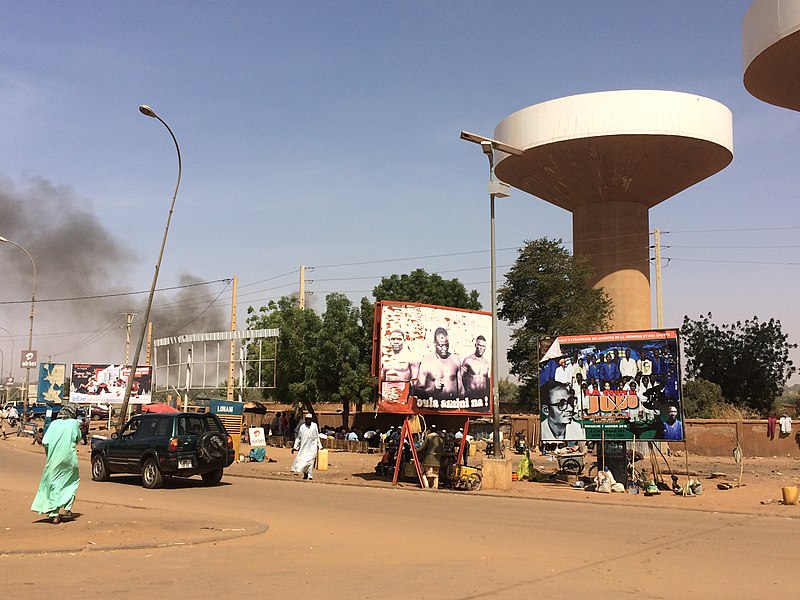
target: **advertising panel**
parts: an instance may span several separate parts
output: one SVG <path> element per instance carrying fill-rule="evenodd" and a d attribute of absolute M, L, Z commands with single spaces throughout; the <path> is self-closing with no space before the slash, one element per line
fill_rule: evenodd
<path fill-rule="evenodd" d="M 38 403 L 52 403 L 59 404 L 63 403 L 65 393 L 66 373 L 66 365 L 55 363 L 40 363 L 37 391 L 36 399 Z"/>
<path fill-rule="evenodd" d="M 540 363 L 540 402 L 541 438 L 543 442 L 565 442 L 585 440 L 655 440 L 678 441 L 684 439 L 684 421 L 680 382 L 680 355 L 677 329 L 557 337 Z"/>
<path fill-rule="evenodd" d="M 491 313 L 411 303 L 379 302 L 376 308 L 376 346 L 373 373 L 379 380 L 378 411 L 383 412 L 410 414 L 491 414 L 492 385 L 491 380 Z"/>
<path fill-rule="evenodd" d="M 78 403 L 91 403 L 122 404 L 130 371 L 130 367 L 120 365 L 76 363 L 72 365 L 70 388 L 70 401 Z M 149 404 L 151 400 L 152 366 L 138 366 L 136 371 L 131 391 L 130 404 Z"/>

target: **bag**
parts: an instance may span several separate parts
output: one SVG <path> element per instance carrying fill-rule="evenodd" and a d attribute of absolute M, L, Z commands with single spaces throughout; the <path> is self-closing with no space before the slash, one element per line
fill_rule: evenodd
<path fill-rule="evenodd" d="M 516 471 L 518 480 L 529 479 L 531 472 L 531 465 L 529 456 L 529 452 L 530 451 L 526 450 L 524 455 L 519 464 Z"/>

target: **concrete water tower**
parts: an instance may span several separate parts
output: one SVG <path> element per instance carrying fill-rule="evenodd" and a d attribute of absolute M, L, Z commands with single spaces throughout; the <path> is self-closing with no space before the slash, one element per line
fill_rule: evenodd
<path fill-rule="evenodd" d="M 637 90 L 600 92 L 562 98 L 527 107 L 509 116 L 496 127 L 494 138 L 523 151 L 520 156 L 497 153 L 495 172 L 498 178 L 515 187 L 572 212 L 574 253 L 586 257 L 593 268 L 593 286 L 604 288 L 614 304 L 613 331 L 651 328 L 649 265 L 650 248 L 648 212 L 650 208 L 725 168 L 733 158 L 731 112 L 720 103 L 697 95 L 668 91 Z"/>
<path fill-rule="evenodd" d="M 800 0 L 756 0 L 750 6 L 744 17 L 742 34 L 743 42 L 744 84 L 746 88 L 753 96 L 768 103 L 800 112 Z"/>

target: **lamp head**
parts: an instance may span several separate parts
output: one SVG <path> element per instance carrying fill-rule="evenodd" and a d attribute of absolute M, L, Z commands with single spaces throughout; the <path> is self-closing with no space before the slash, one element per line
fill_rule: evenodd
<path fill-rule="evenodd" d="M 492 155 L 493 153 L 493 145 L 491 141 L 485 140 L 487 141 L 481 141 L 480 144 L 484 154 L 488 155 Z"/>
<path fill-rule="evenodd" d="M 139 107 L 139 111 L 143 114 L 150 117 L 155 118 L 157 116 L 155 112 L 150 106 L 145 104 L 146 105 L 140 105 Z"/>
<path fill-rule="evenodd" d="M 8 241 L 9 240 L 1 236 L 0 237 L 0 243 L 7 243 Z"/>

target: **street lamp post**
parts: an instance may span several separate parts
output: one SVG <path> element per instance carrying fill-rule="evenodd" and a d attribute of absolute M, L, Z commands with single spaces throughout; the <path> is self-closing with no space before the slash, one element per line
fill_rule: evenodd
<path fill-rule="evenodd" d="M 24 247 L 17 243 L 4 237 L 0 236 L 0 242 L 5 243 L 9 243 L 21 249 L 28 257 L 31 263 L 33 272 L 32 285 L 32 291 L 30 317 L 28 345 L 28 351 L 32 350 L 32 340 L 35 306 L 36 274 L 35 262 L 30 254 Z M 26 422 L 29 402 L 30 367 L 26 368 L 25 386 L 23 394 L 24 404 L 24 409 L 23 422 Z"/>
<path fill-rule="evenodd" d="M 489 162 L 489 181 L 488 190 L 490 198 L 490 247 L 492 336 L 492 379 L 493 401 L 492 407 L 493 425 L 493 458 L 499 459 L 501 455 L 499 427 L 499 359 L 497 324 L 498 322 L 497 311 L 496 255 L 495 232 L 495 197 L 509 197 L 510 189 L 508 185 L 494 179 L 494 151 L 498 150 L 507 154 L 516 155 L 521 155 L 523 151 L 493 139 L 462 131 L 459 138 L 480 145 Z"/>
<path fill-rule="evenodd" d="M 148 105 L 141 105 L 138 110 L 146 116 L 156 119 L 162 123 L 171 136 L 177 152 L 178 166 L 178 172 L 176 185 L 166 224 L 158 258 L 155 269 L 147 304 L 137 345 L 131 360 L 130 369 L 120 414 L 117 423 L 117 429 L 120 430 L 125 421 L 127 414 L 133 382 L 138 365 L 138 361 L 146 333 L 158 277 L 167 239 L 169 227 L 174 210 L 176 199 L 181 178 L 182 166 L 180 150 L 176 137 L 167 123 Z"/>

